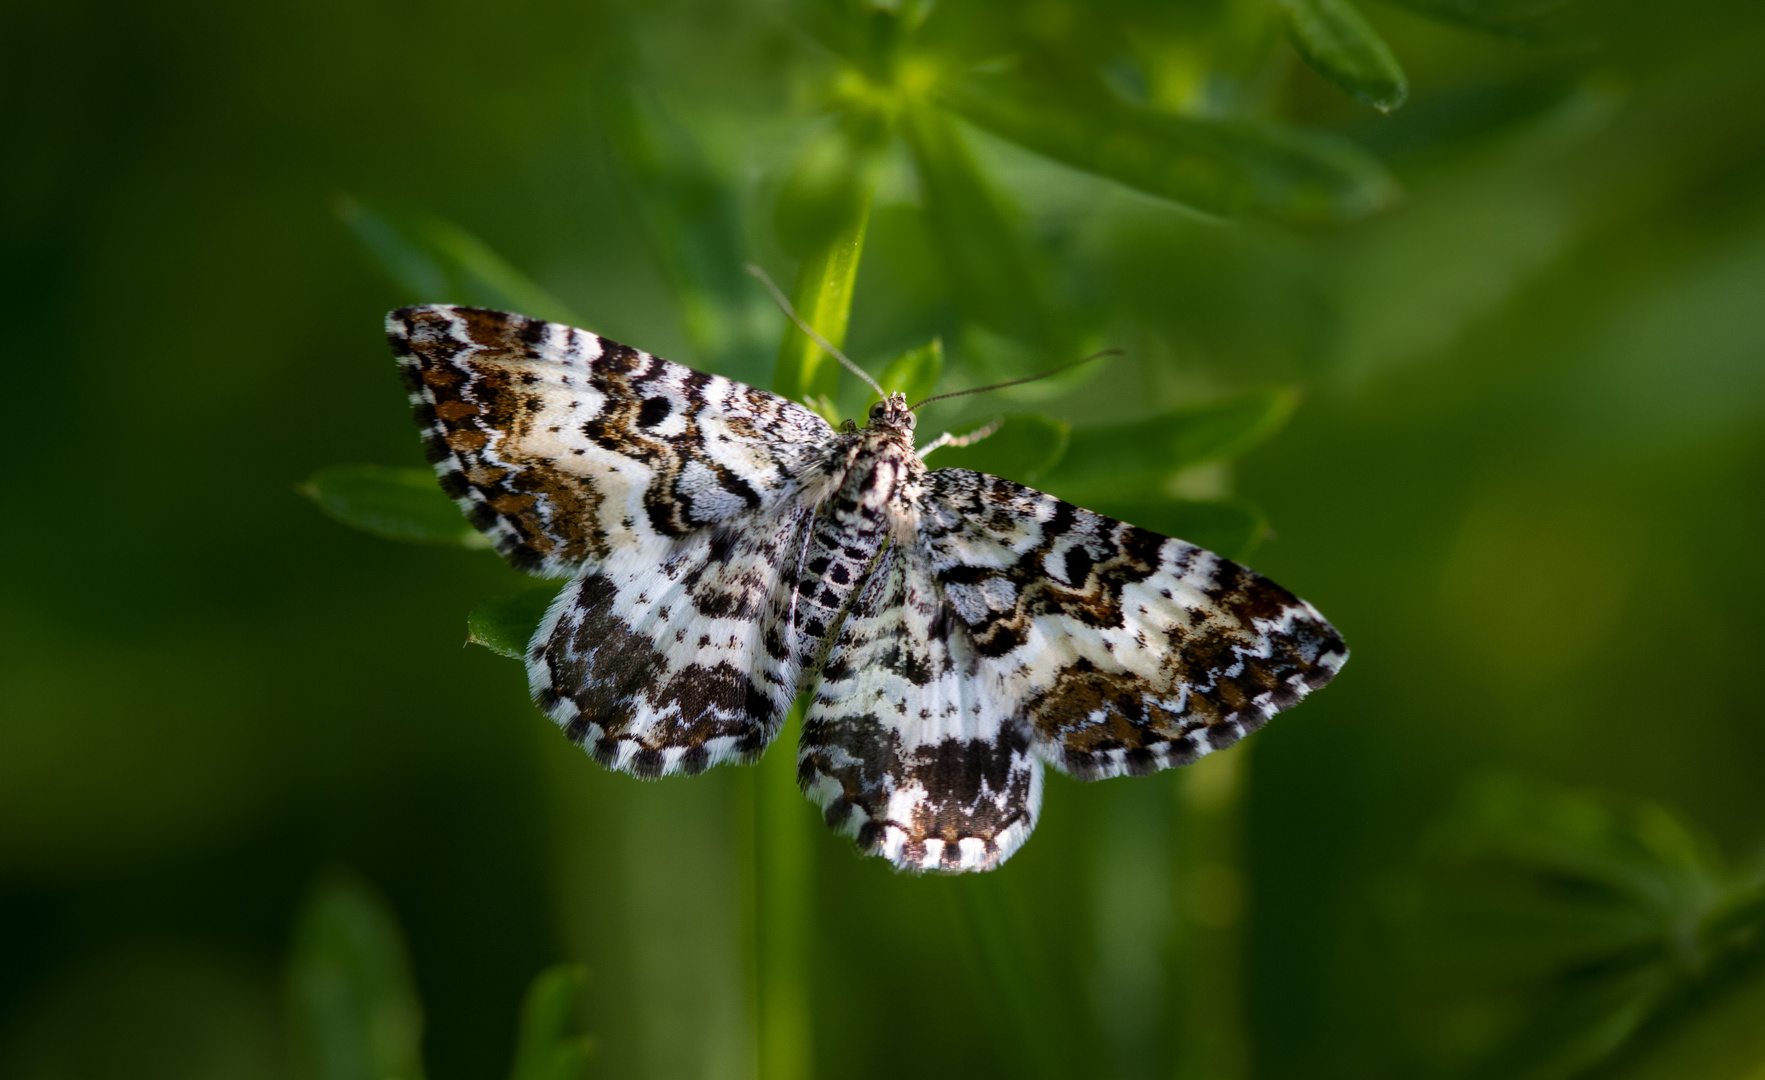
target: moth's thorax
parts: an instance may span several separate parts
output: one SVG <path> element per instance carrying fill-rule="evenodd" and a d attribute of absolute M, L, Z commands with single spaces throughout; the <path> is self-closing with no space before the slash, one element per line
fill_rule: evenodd
<path fill-rule="evenodd" d="M 835 467 L 839 474 L 828 509 L 836 520 L 868 532 L 881 530 L 903 504 L 909 505 L 918 497 L 919 481 L 925 470 L 913 446 L 914 416 L 906 407 L 904 396 L 898 393 L 872 406 L 866 427 L 843 436 Z"/>

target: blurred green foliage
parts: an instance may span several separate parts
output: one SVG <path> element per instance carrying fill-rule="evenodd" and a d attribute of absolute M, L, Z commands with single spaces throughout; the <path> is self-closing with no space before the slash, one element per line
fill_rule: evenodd
<path fill-rule="evenodd" d="M 568 1075 L 584 1063 L 568 1019 L 583 998 L 600 1076 L 1626 1077 L 1752 1077 L 1763 1066 L 1765 731 L 1750 674 L 1763 647 L 1765 480 L 1765 12 L 1734 0 L 1668 8 L 1635 0 L 1190 0 L 526 4 L 502 12 L 445 4 L 92 5 L 78 0 L 0 14 L 13 135 L 0 200 L 13 434 L 33 512 L 7 533 L 15 573 L 0 601 L 0 1076 L 289 1077 L 320 1067 L 450 1079 Z M 378 325 L 404 302 L 476 302 L 559 319 L 856 417 L 871 394 L 792 330 L 742 267 L 767 266 L 814 325 L 872 372 L 913 395 L 1003 382 L 1113 346 L 1123 353 L 1030 385 L 928 404 L 922 432 L 1000 430 L 931 464 L 983 468 L 1244 558 L 1319 605 L 1356 649 L 1340 681 L 1233 752 L 1160 777 L 1087 785 L 1051 780 L 1037 836 L 999 875 L 905 879 L 852 854 L 793 789 L 788 732 L 759 767 L 643 786 L 589 764 L 528 705 L 514 654 L 548 598 L 470 542 L 453 505 L 429 486 Z M 342 863 L 384 889 L 307 883 Z"/>
<path fill-rule="evenodd" d="M 419 1080 L 424 1075 L 420 1043 L 422 1015 L 397 919 L 371 887 L 350 877 L 334 874 L 313 890 L 298 918 L 289 964 L 288 979 L 293 1075 L 302 1080 Z M 592 1040 L 570 1033 L 586 976 L 580 967 L 559 964 L 542 972 L 531 984 L 521 1008 L 510 1080 L 579 1080 L 592 1050 Z"/>
<path fill-rule="evenodd" d="M 421 1008 L 412 985 L 409 964 L 397 925 L 384 903 L 358 883 L 339 880 L 326 884 L 308 902 L 293 936 L 288 993 L 293 1031 L 294 1073 L 303 1080 L 419 1080 L 423 1075 L 420 1044 Z"/>

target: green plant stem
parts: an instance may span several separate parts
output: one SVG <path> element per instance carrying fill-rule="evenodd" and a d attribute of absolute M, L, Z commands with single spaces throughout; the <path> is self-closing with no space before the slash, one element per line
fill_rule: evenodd
<path fill-rule="evenodd" d="M 754 801 L 754 863 L 755 977 L 757 997 L 757 1053 L 761 1080 L 804 1080 L 812 1074 L 812 1020 L 807 976 L 811 913 L 809 900 L 812 858 L 809 836 L 811 809 L 797 790 L 795 749 L 802 711 L 800 703 L 757 770 Z"/>
<path fill-rule="evenodd" d="M 946 883 L 961 944 L 982 981 L 984 997 L 979 1009 L 999 1035 L 1011 1063 L 1010 1075 L 1052 1080 L 1076 1074 L 1067 1065 L 1066 1044 L 1061 1041 L 1062 1023 L 1048 1005 L 1062 998 L 1044 961 L 1015 879 L 997 871 L 986 875 L 966 875 Z"/>
<path fill-rule="evenodd" d="M 1213 755 L 1181 771 L 1178 789 L 1176 867 L 1175 1016 L 1174 1046 L 1179 1047 L 1173 1075 L 1179 1080 L 1238 1080 L 1250 1074 L 1249 1043 L 1243 1004 L 1242 941 L 1244 882 L 1241 838 L 1237 825 L 1242 815 L 1243 772 L 1249 748 L 1240 746 L 1228 753 Z"/>
<path fill-rule="evenodd" d="M 812 914 L 810 900 L 813 814 L 796 789 L 796 751 L 805 702 L 799 701 L 759 767 L 753 801 L 753 925 L 758 1070 L 763 1080 L 801 1080 L 811 1075 L 813 1043 L 807 965 Z M 862 182 L 860 197 L 849 204 L 851 213 L 802 258 L 790 300 L 800 316 L 836 348 L 843 346 L 874 188 L 873 175 Z M 790 325 L 781 344 L 773 391 L 798 401 L 835 395 L 841 367 L 811 339 Z"/>

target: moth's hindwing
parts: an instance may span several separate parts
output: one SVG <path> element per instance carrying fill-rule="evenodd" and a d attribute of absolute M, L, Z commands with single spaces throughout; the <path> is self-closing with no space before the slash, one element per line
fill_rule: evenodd
<path fill-rule="evenodd" d="M 980 870 L 995 867 L 1022 843 L 1034 826 L 1041 799 L 1042 768 L 1034 753 L 1030 729 L 986 679 L 973 677 L 978 657 L 968 636 L 955 625 L 921 548 L 898 543 L 888 550 L 849 614 L 833 646 L 806 719 L 798 761 L 800 786 L 822 809 L 829 826 L 854 837 L 862 849 L 910 870 Z"/>

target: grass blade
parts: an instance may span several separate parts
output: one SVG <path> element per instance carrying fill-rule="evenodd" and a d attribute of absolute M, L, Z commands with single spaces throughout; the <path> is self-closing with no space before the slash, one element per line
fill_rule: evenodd
<path fill-rule="evenodd" d="M 875 183 L 876 158 L 864 136 L 839 126 L 808 146 L 781 192 L 775 222 L 782 244 L 800 260 L 790 299 L 799 316 L 836 348 L 843 348 Z M 796 401 L 836 397 L 842 369 L 836 360 L 793 326 L 786 329 L 774 374 L 773 391 Z"/>
<path fill-rule="evenodd" d="M 890 362 L 878 376 L 878 381 L 886 391 L 903 393 L 910 405 L 932 395 L 942 375 L 944 364 L 944 352 L 941 339 L 934 338 L 931 342 L 905 352 Z M 876 400 L 873 392 L 870 400 Z"/>

